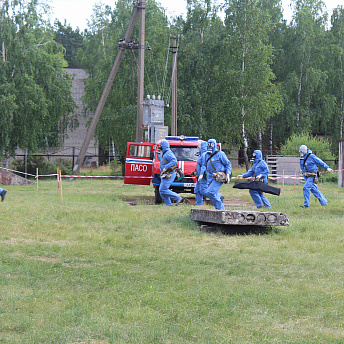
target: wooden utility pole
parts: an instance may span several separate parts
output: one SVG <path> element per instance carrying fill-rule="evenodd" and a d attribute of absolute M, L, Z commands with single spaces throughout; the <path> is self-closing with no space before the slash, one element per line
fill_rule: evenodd
<path fill-rule="evenodd" d="M 171 119 L 171 135 L 173 136 L 177 136 L 177 54 L 178 50 L 177 43 L 177 37 L 174 36 L 172 37 L 173 41 L 171 49 L 173 59 L 172 60 L 172 100 Z"/>
<path fill-rule="evenodd" d="M 99 102 L 85 138 L 81 149 L 78 156 L 76 163 L 73 167 L 73 174 L 78 174 L 80 169 L 82 166 L 90 141 L 93 136 L 98 122 L 113 83 L 121 61 L 123 56 L 126 49 L 126 44 L 129 40 L 133 30 L 134 26 L 139 15 L 139 10 L 142 6 L 138 6 L 134 7 L 134 11 L 130 21 L 124 38 L 119 46 L 119 51 L 116 58 L 106 84 Z"/>
<path fill-rule="evenodd" d="M 143 123 L 143 109 L 144 87 L 144 69 L 145 35 L 145 0 L 141 0 L 139 7 L 140 12 L 139 33 L 139 45 L 138 68 L 138 76 L 137 111 L 136 136 L 136 142 L 142 142 L 143 138 L 143 131 L 142 127 Z"/>
<path fill-rule="evenodd" d="M 338 168 L 339 172 L 338 173 L 338 186 L 340 187 L 344 187 L 344 170 L 343 172 L 344 166 L 344 139 L 340 139 L 339 142 L 339 153 Z"/>

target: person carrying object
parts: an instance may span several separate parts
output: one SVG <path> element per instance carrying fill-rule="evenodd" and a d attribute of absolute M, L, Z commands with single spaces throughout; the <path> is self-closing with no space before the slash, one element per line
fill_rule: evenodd
<path fill-rule="evenodd" d="M 205 178 L 201 178 L 203 179 L 197 180 L 196 185 L 194 190 L 195 196 L 195 205 L 198 206 L 204 205 L 204 199 L 207 189 L 207 179 Z M 196 170 L 196 178 L 201 175 L 201 170 L 202 166 L 205 162 L 205 157 L 207 150 L 207 143 L 208 142 L 205 141 L 201 142 L 201 147 L 200 156 L 197 161 Z"/>
<path fill-rule="evenodd" d="M 236 177 L 240 179 L 243 178 L 255 177 L 255 180 L 259 180 L 266 184 L 268 183 L 268 179 L 269 169 L 267 164 L 263 158 L 262 152 L 259 150 L 255 150 L 252 157 L 250 161 L 253 162 L 253 166 L 245 173 Z M 258 209 L 264 207 L 269 209 L 272 208 L 270 203 L 268 199 L 264 195 L 262 191 L 258 190 L 251 190 L 250 188 L 249 192 L 253 201 Z"/>
<path fill-rule="evenodd" d="M 160 170 L 161 182 L 159 187 L 159 191 L 160 195 L 166 206 L 172 206 L 172 200 L 176 201 L 175 205 L 178 205 L 184 199 L 180 195 L 173 191 L 169 189 L 173 181 L 175 180 L 176 176 L 177 160 L 173 152 L 171 151 L 170 146 L 167 140 L 163 139 L 161 142 L 161 147 L 158 148 L 162 150 L 162 157 L 160 161 Z"/>
<path fill-rule="evenodd" d="M 232 167 L 230 162 L 224 152 L 217 150 L 217 144 L 215 139 L 210 139 L 207 143 L 207 152 L 205 155 L 205 162 L 206 163 L 202 164 L 201 173 L 198 180 L 202 180 L 205 172 L 206 172 L 207 184 L 208 184 L 207 189 L 205 196 L 210 199 L 216 209 L 225 209 L 223 202 L 223 196 L 219 194 L 219 190 L 223 183 L 229 183 Z"/>
<path fill-rule="evenodd" d="M 302 208 L 306 208 L 310 206 L 310 193 L 312 192 L 314 196 L 318 199 L 321 205 L 323 206 L 327 205 L 328 202 L 324 195 L 320 192 L 317 186 L 318 179 L 319 173 L 318 166 L 319 166 L 325 169 L 329 172 L 333 172 L 333 170 L 323 161 L 318 157 L 305 145 L 301 145 L 299 149 L 300 157 L 300 166 L 305 182 L 303 188 L 304 202 L 301 206 Z"/>

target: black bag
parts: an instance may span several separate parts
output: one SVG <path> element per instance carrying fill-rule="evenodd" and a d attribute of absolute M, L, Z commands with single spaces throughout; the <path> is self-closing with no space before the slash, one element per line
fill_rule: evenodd
<path fill-rule="evenodd" d="M 281 189 L 276 187 L 271 186 L 260 181 L 252 180 L 254 181 L 246 182 L 242 182 L 236 181 L 233 187 L 233 188 L 244 189 L 258 190 L 267 193 L 279 196 L 280 194 Z"/>

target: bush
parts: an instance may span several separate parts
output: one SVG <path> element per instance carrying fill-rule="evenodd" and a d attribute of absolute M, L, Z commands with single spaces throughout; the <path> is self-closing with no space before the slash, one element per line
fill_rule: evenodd
<path fill-rule="evenodd" d="M 58 158 L 53 161 L 48 161 L 44 156 L 38 155 L 33 156 L 29 155 L 27 158 L 27 173 L 29 174 L 36 175 L 36 170 L 38 167 L 38 173 L 41 175 L 52 174 L 56 174 L 58 167 L 62 174 L 71 174 L 73 168 L 71 159 L 62 158 Z M 24 159 L 18 160 L 16 159 L 11 162 L 10 167 L 11 169 L 22 172 L 25 172 L 25 163 Z"/>
<path fill-rule="evenodd" d="M 120 161 L 118 160 L 113 160 L 110 162 L 110 166 L 112 173 L 112 175 L 119 176 L 123 175 L 122 174 L 122 166 Z"/>
<path fill-rule="evenodd" d="M 280 149 L 279 154 L 284 155 L 298 155 L 300 146 L 304 144 L 305 145 L 324 161 L 332 168 L 335 168 L 335 162 L 336 158 L 332 153 L 330 148 L 332 144 L 326 139 L 322 138 L 312 137 L 310 134 L 305 133 L 301 134 L 296 134 L 292 135 Z"/>
<path fill-rule="evenodd" d="M 56 165 L 55 172 L 57 167 L 58 168 L 60 169 L 62 174 L 72 174 L 73 166 L 73 164 L 72 159 L 64 158 L 57 158 L 55 161 L 55 167 Z"/>
<path fill-rule="evenodd" d="M 322 173 L 320 178 L 321 178 L 323 182 L 326 182 L 338 184 L 338 172 L 333 172 L 335 173 Z"/>

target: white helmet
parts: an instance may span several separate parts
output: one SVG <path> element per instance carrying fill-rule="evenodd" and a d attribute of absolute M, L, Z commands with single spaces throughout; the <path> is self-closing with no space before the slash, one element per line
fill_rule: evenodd
<path fill-rule="evenodd" d="M 308 153 L 307 152 L 308 149 L 306 145 L 301 145 L 299 149 L 300 156 L 301 158 Z"/>

